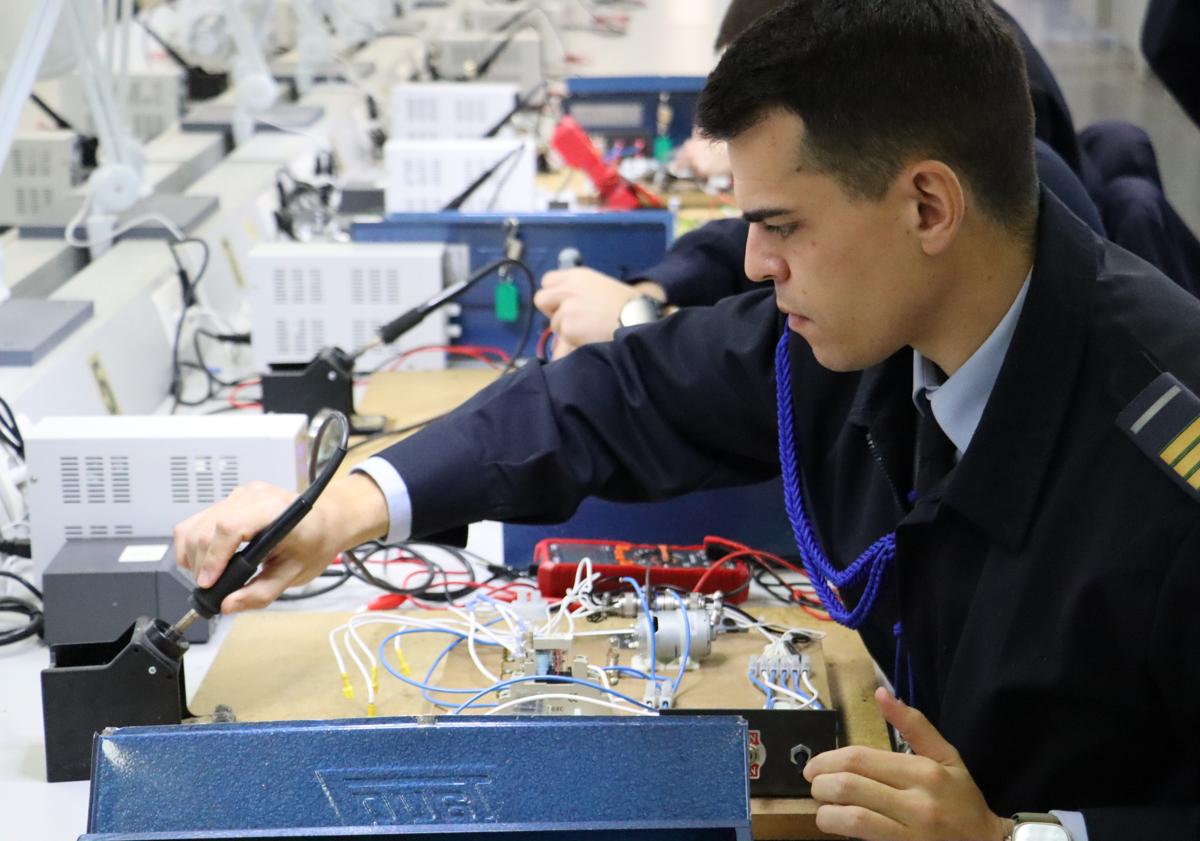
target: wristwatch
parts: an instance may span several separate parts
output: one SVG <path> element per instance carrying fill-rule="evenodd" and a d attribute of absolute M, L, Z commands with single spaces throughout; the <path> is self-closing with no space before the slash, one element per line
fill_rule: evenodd
<path fill-rule="evenodd" d="M 656 322 L 662 317 L 665 305 L 662 301 L 647 295 L 639 295 L 626 302 L 622 307 L 619 313 L 618 324 L 622 327 L 627 327 Z"/>
<path fill-rule="evenodd" d="M 1004 841 L 1072 841 L 1071 835 L 1056 816 L 1046 813 L 1017 813 L 1012 816 L 1015 825 Z"/>

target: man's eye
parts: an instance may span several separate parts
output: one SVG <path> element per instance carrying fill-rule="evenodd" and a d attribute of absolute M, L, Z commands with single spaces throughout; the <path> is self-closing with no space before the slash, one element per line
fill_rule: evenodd
<path fill-rule="evenodd" d="M 795 223 L 791 224 L 777 226 L 764 224 L 764 230 L 770 234 L 777 236 L 782 239 L 785 239 L 795 232 L 798 226 Z"/>

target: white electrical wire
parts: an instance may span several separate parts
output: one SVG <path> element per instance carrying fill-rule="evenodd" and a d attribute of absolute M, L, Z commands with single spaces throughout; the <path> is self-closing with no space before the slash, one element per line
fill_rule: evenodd
<path fill-rule="evenodd" d="M 64 240 L 68 245 L 78 248 L 91 248 L 99 244 L 112 241 L 133 229 L 147 222 L 155 222 L 165 228 L 178 243 L 188 238 L 169 218 L 157 213 L 144 214 L 133 219 L 101 237 L 94 240 L 81 240 L 74 237 L 74 232 L 84 219 L 92 201 L 90 193 L 64 229 Z"/>
<path fill-rule="evenodd" d="M 589 664 L 587 668 L 589 673 L 598 675 L 599 679 L 599 682 L 607 688 L 611 688 L 611 684 L 609 680 L 607 672 L 602 668 L 593 664 Z"/>
<path fill-rule="evenodd" d="M 655 711 L 640 709 L 614 702 L 578 695 L 563 693 L 546 693 L 509 700 L 485 711 L 483 715 L 493 715 L 517 705 L 544 700 L 572 700 L 582 703 L 586 703 L 619 711 L 623 713 L 647 716 L 655 716 L 659 714 Z M 468 709 L 462 712 L 467 713 Z"/>
<path fill-rule="evenodd" d="M 803 709 L 811 707 L 817 700 L 815 697 L 806 697 L 790 689 L 784 687 L 769 680 L 760 674 L 759 678 L 763 684 L 777 694 L 793 700 L 800 704 L 799 709 Z"/>
<path fill-rule="evenodd" d="M 343 639 L 347 652 L 354 662 L 363 678 L 367 688 L 368 704 L 374 703 L 374 689 L 370 671 L 368 670 L 351 644 L 344 639 L 349 635 L 348 630 Z"/>
<path fill-rule="evenodd" d="M 729 611 L 726 615 L 738 626 L 743 628 L 756 630 L 764 636 L 770 643 L 774 644 L 778 642 L 779 638 L 768 630 L 761 621 L 753 621 L 742 615 L 734 611 Z"/>
<path fill-rule="evenodd" d="M 488 669 L 483 663 L 478 653 L 476 645 L 476 631 L 479 625 L 475 619 L 474 606 L 469 614 L 471 623 L 467 638 L 467 646 L 469 655 L 476 667 L 483 676 L 494 684 L 500 682 L 500 678 Z"/>
<path fill-rule="evenodd" d="M 328 141 L 312 133 L 293 127 L 286 126 L 268 119 L 261 115 L 252 115 L 255 122 L 271 127 L 281 132 L 298 136 L 305 138 L 319 147 L 319 151 L 331 153 L 334 151 L 332 144 Z"/>
<path fill-rule="evenodd" d="M 814 703 L 819 703 L 819 694 L 811 680 L 810 672 L 807 669 L 800 672 L 800 679 L 814 701 Z"/>

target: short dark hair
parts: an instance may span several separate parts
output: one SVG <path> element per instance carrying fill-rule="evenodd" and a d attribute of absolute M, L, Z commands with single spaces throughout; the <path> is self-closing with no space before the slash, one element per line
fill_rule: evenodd
<path fill-rule="evenodd" d="M 902 166 L 918 158 L 938 158 L 957 171 L 989 217 L 1019 234 L 1030 234 L 1037 215 L 1037 181 L 1034 152 L 1034 119 L 1023 56 L 1010 30 L 982 0 L 789 0 L 738 36 L 708 78 L 697 108 L 697 124 L 704 135 L 716 140 L 732 140 L 775 109 L 785 109 L 803 119 L 806 128 L 800 162 L 835 178 L 855 198 L 882 198 Z"/>
<path fill-rule="evenodd" d="M 739 35 L 760 17 L 780 6 L 785 0 L 731 0 L 720 25 L 714 47 L 718 51 L 725 49 Z"/>

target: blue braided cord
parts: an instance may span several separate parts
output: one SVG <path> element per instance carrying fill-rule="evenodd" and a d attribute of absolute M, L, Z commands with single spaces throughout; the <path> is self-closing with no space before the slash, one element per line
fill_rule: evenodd
<path fill-rule="evenodd" d="M 914 703 L 915 695 L 914 678 L 911 653 L 905 644 L 902 622 L 897 621 L 893 627 L 893 634 L 895 641 L 895 659 L 893 677 L 893 684 L 896 697 L 908 704 Z M 904 694 L 901 681 L 902 674 L 901 669 L 902 665 L 906 666 L 906 670 L 903 674 L 907 677 L 907 695 Z"/>
<path fill-rule="evenodd" d="M 785 330 L 776 348 L 775 362 L 780 461 L 785 493 L 785 506 L 803 565 L 825 609 L 835 621 L 853 629 L 860 627 L 874 606 L 884 574 L 895 555 L 895 533 L 887 533 L 865 550 L 862 555 L 844 570 L 837 570 L 830 562 L 817 541 L 805 510 L 799 466 L 795 448 L 791 382 L 791 369 L 788 347 L 789 332 Z M 847 610 L 835 591 L 858 584 L 865 575 L 867 580 L 861 597 L 853 609 Z"/>

